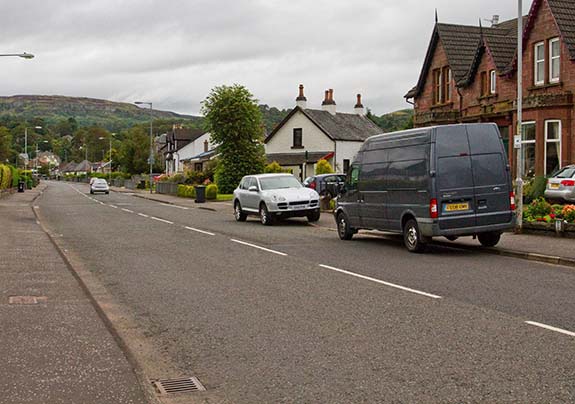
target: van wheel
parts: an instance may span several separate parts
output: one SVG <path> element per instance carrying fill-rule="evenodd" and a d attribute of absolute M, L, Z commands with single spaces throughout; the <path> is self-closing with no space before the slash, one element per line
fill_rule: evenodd
<path fill-rule="evenodd" d="M 242 222 L 246 221 L 247 217 L 247 214 L 242 211 L 240 202 L 238 201 L 236 201 L 234 205 L 234 216 L 237 222 Z"/>
<path fill-rule="evenodd" d="M 479 233 L 477 237 L 482 246 L 489 247 L 493 247 L 500 241 L 501 233 L 497 232 L 488 232 L 484 233 Z"/>
<path fill-rule="evenodd" d="M 274 224 L 274 218 L 272 214 L 270 214 L 265 204 L 262 203 L 259 210 L 260 218 L 261 223 L 264 225 L 270 226 Z"/>
<path fill-rule="evenodd" d="M 337 216 L 337 224 L 338 236 L 339 236 L 341 240 L 351 240 L 355 231 L 350 227 L 349 222 L 347 217 L 344 213 L 340 212 Z"/>
<path fill-rule="evenodd" d="M 414 219 L 409 219 L 405 225 L 403 231 L 404 243 L 408 251 L 418 253 L 424 251 L 426 245 L 421 236 L 417 223 Z"/>

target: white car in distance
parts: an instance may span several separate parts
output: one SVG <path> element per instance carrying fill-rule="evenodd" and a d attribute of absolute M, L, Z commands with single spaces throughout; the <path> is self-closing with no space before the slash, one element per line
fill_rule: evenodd
<path fill-rule="evenodd" d="M 106 180 L 105 179 L 93 178 L 90 182 L 90 194 L 94 194 L 98 192 L 102 192 L 106 194 L 109 194 L 109 186 Z"/>

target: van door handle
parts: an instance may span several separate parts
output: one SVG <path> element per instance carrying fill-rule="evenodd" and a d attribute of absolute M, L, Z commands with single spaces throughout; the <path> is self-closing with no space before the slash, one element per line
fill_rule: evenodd
<path fill-rule="evenodd" d="M 497 186 L 493 188 L 493 191 L 500 191 L 501 189 L 501 188 Z"/>

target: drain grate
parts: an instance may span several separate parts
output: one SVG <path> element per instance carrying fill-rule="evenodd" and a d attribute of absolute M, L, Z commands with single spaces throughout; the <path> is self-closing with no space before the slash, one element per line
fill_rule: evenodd
<path fill-rule="evenodd" d="M 168 379 L 164 379 L 152 380 L 152 383 L 160 394 L 165 395 L 179 393 L 189 393 L 199 391 L 204 391 L 206 390 L 196 377 L 187 377 L 186 378 Z"/>
<path fill-rule="evenodd" d="M 9 299 L 9 304 L 20 305 L 33 305 L 41 303 L 46 303 L 47 301 L 47 297 L 43 296 L 10 296 Z"/>

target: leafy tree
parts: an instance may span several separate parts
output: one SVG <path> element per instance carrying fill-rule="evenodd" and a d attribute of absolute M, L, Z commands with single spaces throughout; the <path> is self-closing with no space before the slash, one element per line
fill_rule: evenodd
<path fill-rule="evenodd" d="M 149 156 L 149 134 L 145 128 L 139 125 L 133 127 L 126 132 L 118 154 L 118 159 L 123 172 L 124 171 L 132 174 L 136 174 L 148 172 L 149 168 L 148 160 Z"/>
<path fill-rule="evenodd" d="M 246 88 L 237 84 L 230 86 L 220 86 L 213 89 L 203 103 L 202 112 L 205 117 L 205 129 L 210 132 L 214 142 L 219 144 L 219 162 L 215 175 L 215 179 L 221 193 L 232 193 L 243 176 L 262 172 L 265 164 L 265 154 L 263 146 L 263 126 L 261 113 L 253 96 Z"/>
<path fill-rule="evenodd" d="M 0 163 L 9 162 L 13 161 L 14 156 L 14 152 L 12 148 L 12 135 L 8 129 L 4 127 L 0 127 Z"/>
<path fill-rule="evenodd" d="M 322 159 L 317 162 L 315 171 L 316 175 L 334 173 L 334 171 L 332 167 L 328 161 L 323 159 Z"/>

